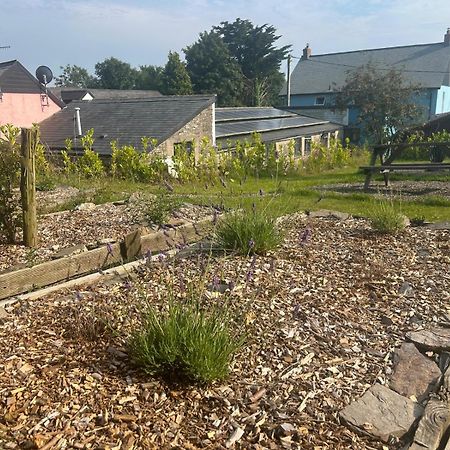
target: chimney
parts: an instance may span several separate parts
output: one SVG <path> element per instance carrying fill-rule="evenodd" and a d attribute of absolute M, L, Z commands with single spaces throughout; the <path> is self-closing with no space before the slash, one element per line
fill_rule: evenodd
<path fill-rule="evenodd" d="M 75 118 L 74 116 L 75 124 L 75 134 L 77 137 L 82 136 L 82 132 L 80 114 L 80 109 L 81 108 L 77 107 L 75 109 Z"/>
<path fill-rule="evenodd" d="M 444 36 L 444 43 L 446 46 L 450 46 L 450 28 L 448 28 L 446 34 Z"/>
<path fill-rule="evenodd" d="M 312 52 L 310 46 L 309 48 L 309 43 L 307 43 L 305 49 L 304 47 L 303 52 L 302 59 L 310 59 L 311 55 Z"/>

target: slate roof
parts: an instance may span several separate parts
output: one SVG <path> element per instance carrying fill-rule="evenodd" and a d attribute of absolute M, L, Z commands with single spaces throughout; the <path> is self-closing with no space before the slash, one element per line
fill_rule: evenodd
<path fill-rule="evenodd" d="M 52 149 L 63 149 L 65 138 L 74 138 L 74 121 L 75 107 L 79 107 L 83 133 L 92 128 L 94 128 L 94 148 L 99 154 L 106 155 L 111 154 L 110 143 L 113 139 L 118 141 L 119 145 L 132 145 L 140 149 L 142 137 L 156 138 L 159 143 L 163 142 L 195 117 L 206 108 L 215 102 L 215 96 L 207 95 L 194 95 L 190 96 L 163 96 L 144 99 L 110 100 L 73 101 L 62 110 L 40 123 L 41 140 Z M 78 138 L 73 147 L 75 151 L 82 149 Z"/>
<path fill-rule="evenodd" d="M 328 131 L 334 131 L 343 127 L 339 124 L 324 120 L 300 115 L 294 112 L 282 110 L 275 108 L 216 108 L 216 141 L 222 148 L 233 147 L 237 141 L 250 141 L 253 133 L 257 132 L 260 135 L 263 142 L 272 142 L 285 140 L 297 137 L 313 135 Z"/>
<path fill-rule="evenodd" d="M 14 93 L 35 94 L 39 94 L 43 92 L 42 84 L 17 60 L 9 61 L 0 63 L 0 90 L 4 93 Z M 55 103 L 61 107 L 65 104 L 48 89 L 47 91 L 48 95 Z"/>
<path fill-rule="evenodd" d="M 316 55 L 312 55 L 309 59 L 301 59 L 296 66 L 291 75 L 291 95 L 326 93 L 340 88 L 344 85 L 349 72 L 363 65 L 370 63 L 381 69 L 389 70 L 394 69 L 401 71 L 407 81 L 420 85 L 425 88 L 438 88 L 443 85 L 450 85 L 450 46 L 443 42 L 437 43 L 383 48 Z M 280 96 L 286 94 L 286 85 L 280 92 Z"/>
<path fill-rule="evenodd" d="M 150 98 L 163 95 L 160 92 L 155 90 L 130 90 L 108 89 L 75 88 L 73 87 L 53 87 L 49 89 L 67 104 L 74 100 L 81 100 L 89 92 L 95 99 L 100 100 L 130 99 Z"/>

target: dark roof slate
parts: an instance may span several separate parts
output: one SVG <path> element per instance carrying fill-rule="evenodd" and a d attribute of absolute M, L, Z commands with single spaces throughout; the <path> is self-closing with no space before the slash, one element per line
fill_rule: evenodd
<path fill-rule="evenodd" d="M 51 87 L 51 91 L 65 102 L 68 103 L 74 100 L 80 100 L 88 93 L 92 95 L 95 99 L 100 100 L 133 99 L 141 99 L 162 96 L 161 92 L 154 90 L 130 90 L 108 89 L 81 88 L 71 87 Z"/>
<path fill-rule="evenodd" d="M 83 132 L 93 128 L 95 141 L 94 148 L 100 154 L 107 155 L 111 154 L 110 143 L 113 139 L 118 141 L 119 145 L 132 145 L 140 149 L 142 137 L 156 138 L 159 143 L 163 142 L 195 117 L 202 111 L 215 102 L 215 96 L 194 95 L 190 96 L 162 96 L 145 99 L 73 101 L 61 111 L 40 123 L 41 135 L 41 140 L 52 149 L 62 149 L 66 138 L 74 138 L 74 120 L 75 106 L 80 108 L 81 123 Z M 80 150 L 80 144 L 78 139 L 74 146 L 74 150 Z"/>
<path fill-rule="evenodd" d="M 38 80 L 17 60 L 8 61 L 0 63 L 0 90 L 4 93 L 40 94 L 44 91 L 42 86 Z M 63 107 L 64 103 L 48 89 L 47 90 L 48 95 L 58 106 Z"/>
<path fill-rule="evenodd" d="M 450 86 L 450 46 L 443 43 L 436 43 L 382 48 L 316 55 L 312 55 L 309 59 L 301 59 L 296 66 L 291 75 L 291 95 L 324 93 L 340 89 L 345 83 L 349 72 L 363 65 L 370 63 L 379 68 L 386 70 L 395 69 L 401 71 L 407 81 L 425 88 L 438 88 L 443 85 Z M 279 95 L 286 95 L 286 84 L 281 91 Z"/>

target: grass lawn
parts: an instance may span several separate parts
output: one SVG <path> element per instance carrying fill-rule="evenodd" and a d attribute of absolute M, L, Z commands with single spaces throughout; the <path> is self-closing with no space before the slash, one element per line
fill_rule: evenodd
<path fill-rule="evenodd" d="M 243 183 L 232 180 L 221 183 L 190 183 L 180 184 L 176 181 L 172 182 L 173 193 L 195 204 L 219 205 L 228 208 L 256 205 L 265 208 L 269 213 L 277 216 L 303 210 L 331 209 L 367 217 L 376 201 L 371 194 L 359 192 L 351 193 L 342 193 L 330 191 L 320 191 L 315 188 L 322 185 L 349 183 L 356 183 L 362 185 L 365 177 L 353 167 L 330 171 L 318 174 L 305 174 L 275 178 L 268 177 L 260 178 L 249 178 Z M 107 178 L 93 181 L 73 178 L 69 180 L 65 178 L 58 180 L 58 184 L 67 184 L 80 188 L 82 193 L 57 209 L 68 209 L 84 201 L 99 203 L 126 198 L 130 194 L 137 191 L 153 193 L 168 192 L 167 187 L 160 185 L 151 185 Z M 428 221 L 450 220 L 450 201 L 448 197 L 427 195 L 414 199 L 400 194 L 394 201 L 404 214 L 410 218 L 423 217 Z M 450 176 L 446 174 L 397 174 L 391 176 L 394 186 L 396 181 L 440 181 L 450 183 Z M 383 178 L 375 176 L 375 181 Z"/>

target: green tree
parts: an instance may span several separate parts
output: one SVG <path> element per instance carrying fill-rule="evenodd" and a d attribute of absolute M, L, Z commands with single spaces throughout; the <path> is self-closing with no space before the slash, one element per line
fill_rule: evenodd
<path fill-rule="evenodd" d="M 336 106 L 342 109 L 351 108 L 357 108 L 358 120 L 368 139 L 371 143 L 382 143 L 391 141 L 395 134 L 420 121 L 423 111 L 413 99 L 419 95 L 419 87 L 406 81 L 401 72 L 393 69 L 380 69 L 370 63 L 360 67 L 350 73 L 344 85 L 337 96 Z"/>
<path fill-rule="evenodd" d="M 259 26 L 254 26 L 251 21 L 238 18 L 232 23 L 224 22 L 212 29 L 219 34 L 226 45 L 230 53 L 239 66 L 244 77 L 245 83 L 244 97 L 246 105 L 253 106 L 261 106 L 270 104 L 278 100 L 278 94 L 284 80 L 284 76 L 280 71 L 281 62 L 286 59 L 292 45 L 288 45 L 277 48 L 275 44 L 281 36 L 276 35 L 276 30 L 273 26 L 266 24 Z"/>
<path fill-rule="evenodd" d="M 242 105 L 241 96 L 243 85 L 243 79 L 241 71 L 237 63 L 232 57 L 226 45 L 215 31 L 201 33 L 199 39 L 195 43 L 183 50 L 186 56 L 187 70 L 191 79 L 195 93 L 204 93 L 217 94 L 218 98 L 218 105 L 223 106 L 237 106 Z"/>
<path fill-rule="evenodd" d="M 99 81 L 99 87 L 107 89 L 133 89 L 135 86 L 137 75 L 137 70 L 133 68 L 127 63 L 113 57 L 111 57 L 95 65 L 95 72 Z"/>
<path fill-rule="evenodd" d="M 162 75 L 162 93 L 166 95 L 187 95 L 193 93 L 192 82 L 184 64 L 180 59 L 178 52 L 169 52 L 168 59 Z"/>
<path fill-rule="evenodd" d="M 137 74 L 135 86 L 135 89 L 146 90 L 151 90 L 162 91 L 162 86 L 163 82 L 162 77 L 164 68 L 160 66 L 149 65 L 147 66 L 141 66 Z"/>
<path fill-rule="evenodd" d="M 67 64 L 66 66 L 59 66 L 62 71 L 60 76 L 55 78 L 55 82 L 56 86 L 68 87 L 85 88 L 91 88 L 96 87 L 97 81 L 94 76 L 90 75 L 86 69 L 76 65 Z"/>

